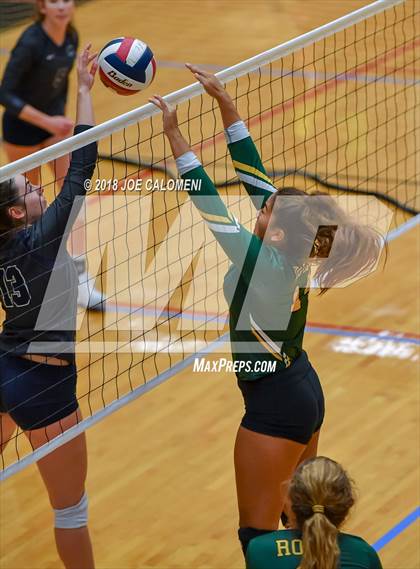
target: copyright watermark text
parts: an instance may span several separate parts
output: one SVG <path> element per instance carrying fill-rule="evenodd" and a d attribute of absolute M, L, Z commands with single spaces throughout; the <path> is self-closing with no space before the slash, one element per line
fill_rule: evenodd
<path fill-rule="evenodd" d="M 156 179 L 126 178 L 121 180 L 115 179 L 97 179 L 93 181 L 86 179 L 84 183 L 84 187 L 88 191 L 92 190 L 98 192 L 140 192 L 144 189 L 146 192 L 161 191 L 168 191 L 172 192 L 181 191 L 186 191 L 199 192 L 201 188 L 202 179 L 171 179 L 167 180 L 161 179 Z"/>

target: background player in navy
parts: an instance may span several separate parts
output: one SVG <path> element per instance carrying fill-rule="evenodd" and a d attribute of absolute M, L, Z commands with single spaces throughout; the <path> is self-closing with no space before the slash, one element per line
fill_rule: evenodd
<path fill-rule="evenodd" d="M 319 435 L 324 415 L 324 399 L 319 379 L 302 347 L 308 304 L 310 270 L 309 261 L 316 263 L 315 277 L 323 290 L 356 276 L 367 274 L 375 265 L 381 250 L 381 240 L 377 233 L 351 220 L 331 196 L 308 196 L 294 188 L 276 189 L 265 171 L 255 146 L 229 95 L 215 77 L 193 66 L 188 66 L 207 91 L 219 104 L 229 149 L 236 172 L 259 211 L 253 233 L 247 231 L 226 208 L 215 187 L 178 128 L 176 112 L 158 95 L 150 100 L 163 111 L 163 124 L 181 175 L 184 179 L 201 181 L 201 191 L 189 191 L 192 200 L 232 263 L 224 279 L 224 291 L 229 307 L 230 336 L 233 360 L 239 363 L 269 361 L 276 364 L 276 372 L 269 375 L 263 373 L 254 365 L 237 373 L 238 383 L 243 395 L 246 411 L 238 431 L 235 447 L 235 464 L 239 514 L 239 536 L 244 552 L 252 537 L 277 529 L 286 494 L 286 484 L 299 462 L 316 455 Z M 334 240 L 334 256 L 329 255 Z"/>
<path fill-rule="evenodd" d="M 355 501 L 353 485 L 344 469 L 336 462 L 325 457 L 318 457 L 306 461 L 298 467 L 292 478 L 289 489 L 289 496 L 292 512 L 290 518 L 292 529 L 277 531 L 254 538 L 249 544 L 246 557 L 247 569 L 382 569 L 381 562 L 375 550 L 362 538 L 340 531 Z"/>
<path fill-rule="evenodd" d="M 0 89 L 0 103 L 6 108 L 3 117 L 3 144 L 9 160 L 11 162 L 58 142 L 72 133 L 73 121 L 66 117 L 65 113 L 68 91 L 68 79 L 75 60 L 78 46 L 78 34 L 71 22 L 75 8 L 73 0 L 39 0 L 36 4 L 37 21 L 26 29 L 17 41 L 6 66 Z M 72 251 L 77 261 L 80 285 L 79 290 L 79 303 L 83 306 L 102 308 L 103 296 L 93 288 L 93 281 L 88 275 L 84 256 L 85 250 L 83 235 L 83 219 L 75 223 L 80 229 L 72 240 Z M 57 184 L 61 186 L 69 165 L 69 156 L 65 155 L 58 158 L 51 164 Z M 40 183 L 40 167 L 27 172 L 27 177 L 31 183 L 36 185 Z"/>
<path fill-rule="evenodd" d="M 33 185 L 22 174 L 0 184 L 0 298 L 6 315 L 0 338 L 0 441 L 2 450 L 13 434 L 17 424 L 25 431 L 33 447 L 37 448 L 79 422 L 81 417 L 76 396 L 76 373 L 74 350 L 77 297 L 77 273 L 74 262 L 67 252 L 66 243 L 75 211 L 74 204 L 80 205 L 85 193 L 84 182 L 92 177 L 97 157 L 97 145 L 92 144 L 73 152 L 71 163 L 62 188 L 56 199 L 48 207 L 41 187 Z M 67 568 L 90 568 L 94 566 L 92 550 L 87 524 L 87 497 L 85 491 L 87 462 L 85 434 L 81 434 L 39 461 L 38 466 L 55 512 L 55 535 L 58 552 Z M 88 129 L 95 123 L 90 92 L 97 67 L 96 61 L 88 68 L 95 56 L 90 55 L 90 45 L 78 59 L 78 93 L 76 134 Z M 46 293 L 50 282 L 56 282 L 56 293 Z M 47 307 L 47 316 L 40 316 Z M 40 320 L 46 326 L 40 329 Z"/>
<path fill-rule="evenodd" d="M 60 140 L 71 134 L 74 122 L 65 116 L 68 88 L 68 78 L 76 57 L 78 45 L 78 36 L 76 30 L 71 24 L 74 11 L 74 0 L 44 0 L 37 3 L 38 20 L 27 28 L 18 39 L 6 66 L 0 90 L 0 103 L 6 108 L 3 117 L 3 135 L 4 147 L 10 162 L 14 161 Z M 68 169 L 69 157 L 65 155 L 54 162 L 56 178 L 62 181 Z M 33 185 L 39 183 L 39 169 L 27 173 L 28 178 Z"/>

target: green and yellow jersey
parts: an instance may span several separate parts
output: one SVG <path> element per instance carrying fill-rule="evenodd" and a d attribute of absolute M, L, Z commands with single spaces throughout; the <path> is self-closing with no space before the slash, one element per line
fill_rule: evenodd
<path fill-rule="evenodd" d="M 251 540 L 248 546 L 246 557 L 246 569 L 296 569 L 302 560 L 303 550 L 301 534 L 298 530 L 280 530 L 257 537 Z M 338 533 L 338 543 L 340 551 L 340 559 L 337 569 L 382 569 L 381 562 L 375 550 L 366 541 L 359 537 L 344 533 Z"/>
<path fill-rule="evenodd" d="M 177 159 L 178 170 L 183 179 L 200 180 L 199 189 L 187 190 L 207 225 L 232 262 L 224 281 L 224 291 L 229 307 L 230 336 L 234 361 L 258 361 L 267 360 L 276 362 L 276 370 L 289 367 L 301 352 L 308 304 L 308 280 L 309 270 L 307 266 L 293 266 L 278 249 L 266 243 L 245 228 L 228 210 L 209 177 L 193 152 L 188 152 Z M 257 150 L 244 124 L 241 120 L 227 129 L 228 146 L 236 172 L 246 189 L 257 209 L 262 208 L 266 200 L 276 191 L 265 171 Z M 265 373 L 240 371 L 237 375 L 241 379 L 252 380 L 261 377 Z"/>

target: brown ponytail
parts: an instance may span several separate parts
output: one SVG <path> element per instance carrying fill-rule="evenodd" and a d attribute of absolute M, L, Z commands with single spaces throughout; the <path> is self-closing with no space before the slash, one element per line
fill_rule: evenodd
<path fill-rule="evenodd" d="M 294 475 L 290 486 L 289 493 L 292 509 L 295 515 L 297 526 L 302 531 L 303 557 L 298 569 L 337 569 L 340 552 L 337 540 L 339 530 L 355 500 L 353 484 L 344 470 L 338 463 L 325 457 L 319 457 L 305 461 L 299 466 Z"/>
<path fill-rule="evenodd" d="M 8 210 L 10 206 L 16 203 L 19 199 L 19 192 L 16 184 L 14 178 L 0 182 L 0 247 L 4 245 L 8 240 L 16 225 L 15 221 L 10 216 Z"/>

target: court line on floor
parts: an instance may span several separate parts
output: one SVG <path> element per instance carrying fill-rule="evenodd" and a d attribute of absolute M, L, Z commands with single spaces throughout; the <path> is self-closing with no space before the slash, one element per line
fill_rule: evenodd
<path fill-rule="evenodd" d="M 387 243 L 391 242 L 413 228 L 417 226 L 420 222 L 420 213 L 404 223 L 398 227 L 394 229 L 389 232 L 386 238 Z"/>
<path fill-rule="evenodd" d="M 390 330 L 384 330 L 369 328 L 361 328 L 344 325 L 339 325 L 324 323 L 315 323 L 307 322 L 304 332 L 334 336 L 353 337 L 363 337 L 372 338 L 385 341 L 393 341 L 399 343 L 403 343 L 420 345 L 420 336 L 414 333 L 410 333 Z M 193 320 L 201 322 L 218 323 L 223 326 L 227 323 L 227 315 L 220 315 L 209 313 L 206 315 L 197 313 L 183 312 L 175 311 L 165 311 L 164 315 L 169 319 L 178 317 L 189 321 Z M 147 309 L 140 306 L 132 305 L 125 305 L 119 304 L 108 304 L 108 307 L 115 308 L 115 312 L 129 314 L 136 316 L 136 315 L 156 317 L 157 309 Z M 136 329 L 134 324 L 133 329 Z"/>
<path fill-rule="evenodd" d="M 180 372 L 192 365 L 197 357 L 201 357 L 214 351 L 222 343 L 228 341 L 228 334 L 225 334 L 210 345 L 174 365 L 137 388 L 106 406 L 102 409 L 91 416 L 86 418 L 60 435 L 9 466 L 0 471 L 0 483 L 11 476 L 44 457 L 64 444 L 70 441 L 91 427 L 127 404 L 155 388 Z"/>
<path fill-rule="evenodd" d="M 316 325 L 308 323 L 306 327 L 306 332 L 318 334 L 322 334 L 335 336 L 352 337 L 363 337 L 372 338 L 384 341 L 394 341 L 392 342 L 420 345 L 420 338 L 415 335 L 406 335 L 403 333 L 391 333 L 386 330 L 378 331 L 374 333 L 373 331 L 366 331 L 362 329 L 352 328 L 346 326 L 324 325 L 326 324 Z"/>
<path fill-rule="evenodd" d="M 276 69 L 267 70 L 263 68 L 260 73 L 263 75 L 269 75 L 272 77 L 299 77 L 313 79 L 328 80 L 338 78 L 341 80 L 359 82 L 367 84 L 376 83 L 380 83 L 409 86 L 420 86 L 420 80 L 416 78 L 416 69 L 413 70 L 409 69 L 408 72 L 414 74 L 412 78 L 407 78 L 395 76 L 398 72 L 407 72 L 406 67 L 393 69 L 388 75 L 361 74 L 349 72 L 336 73 L 332 72 L 313 71 L 300 69 L 299 70 L 285 69 L 280 70 Z M 157 67 L 164 69 L 172 69 L 185 70 L 185 63 L 180 61 L 172 60 L 157 60 Z M 226 68 L 225 66 L 214 64 L 204 64 L 198 63 L 197 66 L 207 71 L 216 73 Z M 11 52 L 6 48 L 0 48 L 0 56 L 5 57 L 9 57 Z M 258 73 L 258 71 L 253 71 L 252 74 Z"/>
<path fill-rule="evenodd" d="M 371 545 L 376 551 L 380 551 L 382 549 L 398 536 L 401 534 L 417 520 L 420 518 L 420 507 L 417 507 L 416 509 L 399 522 L 386 533 L 375 542 Z"/>

